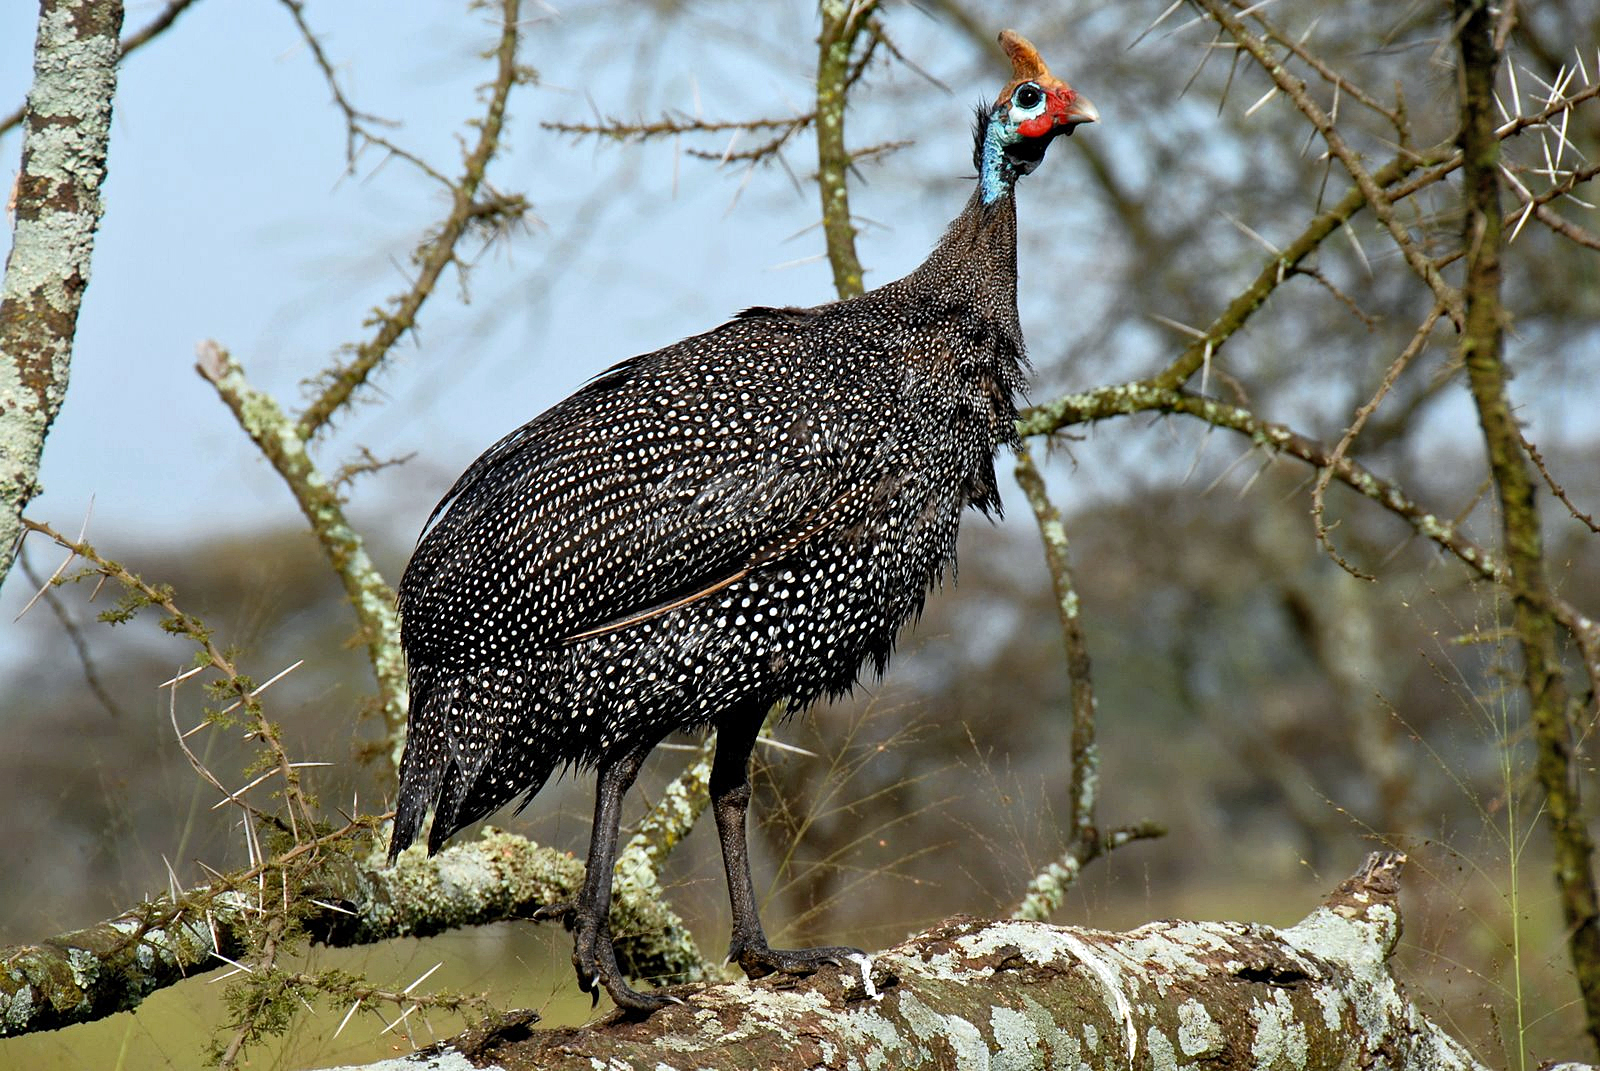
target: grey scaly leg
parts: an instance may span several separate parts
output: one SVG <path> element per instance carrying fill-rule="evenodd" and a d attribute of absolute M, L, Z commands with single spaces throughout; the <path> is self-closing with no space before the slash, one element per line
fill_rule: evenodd
<path fill-rule="evenodd" d="M 837 946 L 793 950 L 769 948 L 759 917 L 749 864 L 746 827 L 751 790 L 748 774 L 749 760 L 766 711 L 743 709 L 720 723 L 709 789 L 723 854 L 733 919 L 728 961 L 738 963 L 748 977 L 756 978 L 775 972 L 807 975 L 823 965 L 842 965 L 853 957 L 865 957 L 859 949 Z"/>

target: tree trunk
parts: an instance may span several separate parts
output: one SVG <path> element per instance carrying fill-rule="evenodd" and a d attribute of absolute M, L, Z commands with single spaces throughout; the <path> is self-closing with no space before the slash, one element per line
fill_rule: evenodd
<path fill-rule="evenodd" d="M 122 0 L 42 0 L 32 87 L 29 94 L 21 166 L 13 193 L 16 223 L 0 296 L 0 582 L 9 571 L 21 537 L 21 513 L 38 490 L 37 472 L 45 436 L 63 401 L 82 294 L 87 285 L 95 230 L 99 224 L 123 9 Z"/>

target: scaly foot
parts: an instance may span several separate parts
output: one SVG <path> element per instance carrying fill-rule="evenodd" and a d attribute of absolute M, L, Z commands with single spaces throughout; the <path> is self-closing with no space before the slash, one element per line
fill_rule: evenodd
<path fill-rule="evenodd" d="M 830 946 L 791 950 L 770 948 L 763 943 L 730 949 L 729 961 L 737 963 L 749 978 L 758 978 L 774 973 L 801 975 L 813 973 L 824 966 L 846 967 L 852 963 L 865 959 L 865 953 L 858 949 L 844 946 Z"/>
<path fill-rule="evenodd" d="M 640 993 L 627 985 L 617 964 L 613 942 L 607 926 L 596 924 L 592 918 L 575 911 L 569 917 L 576 935 L 572 961 L 577 972 L 579 987 L 591 996 L 592 1004 L 598 1004 L 600 987 L 604 988 L 619 1008 L 631 1014 L 645 1016 L 670 1004 L 684 1003 L 679 998 L 659 993 Z"/>

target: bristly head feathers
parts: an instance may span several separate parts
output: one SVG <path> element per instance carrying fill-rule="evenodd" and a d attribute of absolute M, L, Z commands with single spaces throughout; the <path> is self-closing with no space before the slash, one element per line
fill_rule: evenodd
<path fill-rule="evenodd" d="M 1016 178 L 1033 170 L 1042 160 L 1049 145 L 1056 136 L 1070 135 L 1076 126 L 1099 119 L 1095 105 L 1064 82 L 1053 76 L 1033 45 L 1014 30 L 1002 30 L 998 40 L 1012 62 L 1013 77 L 992 106 L 979 106 L 975 134 L 974 162 L 979 171 L 984 203 L 989 204 L 1008 194 Z"/>

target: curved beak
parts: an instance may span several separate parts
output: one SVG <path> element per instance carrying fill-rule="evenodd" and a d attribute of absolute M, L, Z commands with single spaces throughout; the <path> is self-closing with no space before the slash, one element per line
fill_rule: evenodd
<path fill-rule="evenodd" d="M 1088 123 L 1097 122 L 1100 117 L 1098 110 L 1088 98 L 1075 92 L 1071 92 L 1068 103 L 1055 115 L 1055 125 L 1064 133 L 1070 135 L 1075 127 Z"/>

